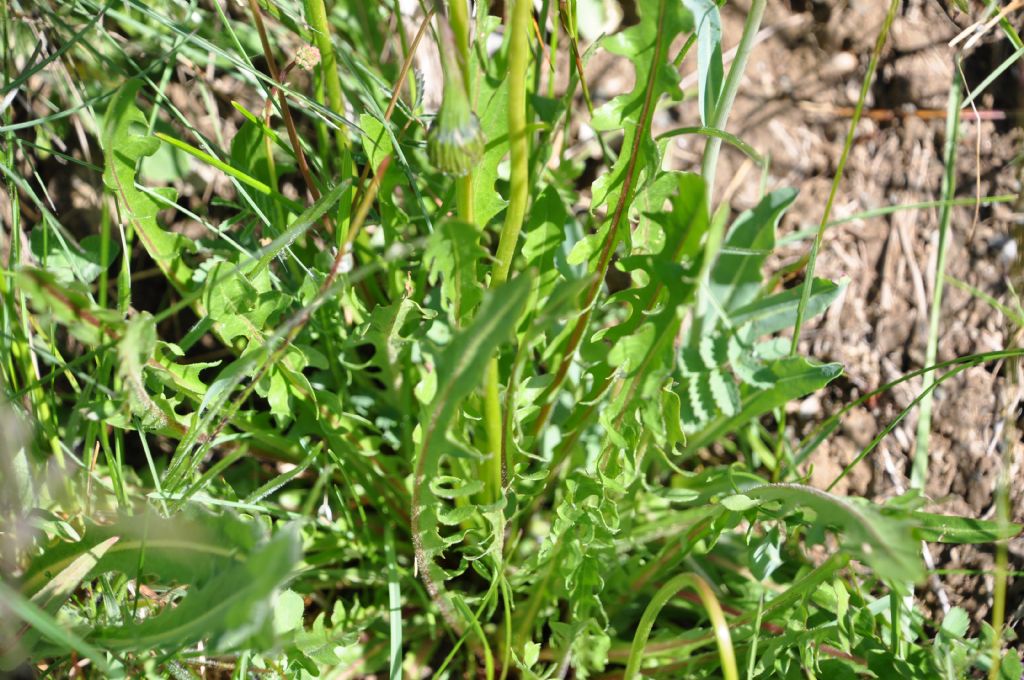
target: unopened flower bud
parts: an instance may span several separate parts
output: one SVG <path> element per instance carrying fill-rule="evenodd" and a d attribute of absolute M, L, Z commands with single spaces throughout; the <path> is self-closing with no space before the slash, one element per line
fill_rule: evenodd
<path fill-rule="evenodd" d="M 449 103 L 449 101 L 458 98 L 448 95 L 447 87 L 441 108 L 430 127 L 427 138 L 427 150 L 430 161 L 437 169 L 446 174 L 456 176 L 463 176 L 470 172 L 482 157 L 485 146 L 485 138 L 477 116 L 470 110 L 467 103 Z M 465 100 L 464 93 L 461 98 Z"/>

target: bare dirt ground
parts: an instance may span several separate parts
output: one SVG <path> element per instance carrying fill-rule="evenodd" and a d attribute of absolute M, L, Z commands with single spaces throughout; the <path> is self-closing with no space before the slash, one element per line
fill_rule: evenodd
<path fill-rule="evenodd" d="M 888 4 L 874 0 L 771 1 L 728 128 L 771 158 L 768 188 L 797 187 L 801 195 L 782 223 L 782 234 L 818 227 L 869 59 Z M 791 424 L 795 438 L 850 401 L 924 365 L 937 256 L 939 209 L 932 208 L 849 222 L 828 230 L 817 266 L 818 276 L 851 279 L 843 298 L 804 335 L 805 351 L 819 359 L 842 362 L 846 375 L 823 394 L 794 406 Z M 974 19 L 937 0 L 905 0 L 896 19 L 866 104 L 871 110 L 859 126 L 831 217 L 838 219 L 885 206 L 940 199 L 946 103 L 957 57 L 964 56 L 963 71 L 969 87 L 975 86 L 1010 53 L 998 28 L 965 54 L 947 43 Z M 991 519 L 1006 427 L 1010 394 L 1005 365 L 992 363 L 966 371 L 936 390 L 926 492 L 935 510 Z M 975 103 L 983 117 L 1006 117 L 1002 120 L 964 120 L 957 164 L 957 196 L 1012 194 L 1021 190 L 1013 160 L 1023 152 L 1019 112 L 1024 106 L 1024 70 L 1017 66 L 992 85 Z M 1015 304 L 1006 282 L 1017 255 L 1010 204 L 953 210 L 947 273 L 1010 306 Z M 964 606 L 978 622 L 988 615 L 991 601 L 993 554 L 991 546 L 946 548 L 930 547 L 936 568 L 967 573 L 942 574 L 918 592 L 921 602 L 937 614 L 950 605 Z M 808 469 L 812 485 L 825 486 L 922 390 L 919 377 L 850 412 L 838 433 L 819 448 Z M 937 360 L 1006 348 L 1016 343 L 1010 322 L 986 302 L 947 283 L 944 291 Z M 835 490 L 883 500 L 907 489 L 916 436 L 916 409 Z M 728 196 L 736 210 L 750 207 L 757 198 L 760 170 L 734 150 L 727 150 L 719 166 L 717 196 Z M 686 136 L 671 151 L 671 162 L 684 170 L 698 167 L 703 140 Z M 1020 481 L 1020 449 L 1016 445 L 1010 470 L 1012 519 L 1024 521 L 1024 485 Z M 739 40 L 747 2 L 728 2 L 723 15 L 727 43 Z M 1007 608 L 1020 638 L 1024 581 L 1012 580 Z M 793 263 L 810 249 L 809 239 L 780 250 L 775 266 Z M 1011 542 L 1011 569 L 1024 569 L 1024 540 Z M 696 103 L 679 108 L 677 118 L 696 125 Z"/>

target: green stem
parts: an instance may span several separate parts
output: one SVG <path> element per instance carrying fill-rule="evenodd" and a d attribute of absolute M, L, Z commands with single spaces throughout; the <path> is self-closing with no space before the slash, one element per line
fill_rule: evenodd
<path fill-rule="evenodd" d="M 929 331 L 924 365 L 932 365 L 936 362 L 939 328 L 948 246 L 948 235 L 952 209 L 948 202 L 941 209 L 939 229 L 938 253 L 929 322 Z M 942 182 L 942 197 L 947 200 L 952 199 L 956 189 L 956 172 L 957 144 L 959 139 L 960 109 L 962 94 L 959 72 L 955 71 L 954 79 L 948 98 L 944 158 L 945 171 Z M 934 372 L 924 375 L 922 387 L 926 394 L 920 405 L 915 450 L 910 478 L 910 488 L 924 489 L 927 481 L 928 465 L 928 446 L 931 427 L 933 397 L 929 389 L 935 378 Z"/>
<path fill-rule="evenodd" d="M 320 69 L 323 88 L 329 108 L 342 117 L 345 113 L 345 102 L 337 67 L 337 60 L 331 39 L 330 26 L 324 0 L 304 0 L 306 18 L 312 29 L 316 45 L 321 57 Z M 337 125 L 334 133 L 337 150 L 337 166 L 339 173 L 339 182 L 345 182 L 356 175 L 350 152 L 350 144 L 347 128 L 343 125 Z M 340 245 L 348 227 L 352 205 L 353 194 L 351 190 L 346 197 L 340 202 L 339 227 L 336 231 L 336 239 Z"/>
<path fill-rule="evenodd" d="M 471 80 L 469 68 L 470 58 L 470 25 L 468 9 L 466 0 L 450 0 L 448 7 L 448 15 L 454 38 L 460 70 L 467 89 L 467 94 L 472 94 Z"/>
<path fill-rule="evenodd" d="M 327 102 L 332 110 L 339 115 L 344 115 L 345 103 L 337 68 L 337 61 L 330 35 L 330 28 L 324 0 L 305 0 L 305 14 L 312 30 L 315 42 L 321 57 L 321 75 L 323 79 Z M 348 154 L 349 143 L 347 129 L 342 124 L 335 128 L 335 139 L 343 166 Z"/>
<path fill-rule="evenodd" d="M 509 202 L 499 240 L 495 262 L 489 285 L 493 289 L 507 281 L 525 216 L 529 185 L 529 142 L 527 128 L 526 102 L 527 77 L 530 56 L 529 37 L 532 5 L 526 0 L 515 0 L 511 7 L 508 64 L 509 95 L 508 104 L 508 128 L 510 144 L 510 187 Z M 502 496 L 502 471 L 504 460 L 504 435 L 499 385 L 501 376 L 496 355 L 488 365 L 485 390 L 485 416 L 489 450 L 489 456 L 485 473 L 486 495 L 492 503 Z"/>
<path fill-rule="evenodd" d="M 502 406 L 500 394 L 500 371 L 497 356 L 489 361 L 485 375 L 484 414 L 489 456 L 484 463 L 481 473 L 484 484 L 483 499 L 488 504 L 497 502 L 503 494 L 504 432 L 502 418 Z"/>
<path fill-rule="evenodd" d="M 736 54 L 714 112 L 714 120 L 706 127 L 724 131 L 733 104 L 737 95 L 745 68 L 764 14 L 767 0 L 752 0 L 741 38 L 736 50 Z M 720 137 L 714 136 L 709 138 L 704 150 L 701 172 L 707 184 L 708 206 L 710 212 L 713 208 L 712 199 L 716 169 L 722 142 Z"/>
<path fill-rule="evenodd" d="M 510 190 L 509 201 L 496 255 L 496 261 L 489 287 L 494 288 L 507 280 L 523 223 L 528 200 L 529 178 L 529 144 L 526 115 L 526 80 L 529 66 L 530 52 L 528 40 L 531 20 L 531 4 L 525 0 L 515 0 L 512 7 L 508 64 L 509 95 L 508 104 L 508 126 L 510 145 Z"/>
<path fill-rule="evenodd" d="M 852 145 L 854 136 L 864 107 L 865 101 L 877 67 L 881 52 L 884 46 L 897 9 L 900 5 L 900 0 L 891 0 L 887 14 L 876 41 L 848 131 L 820 224 L 809 254 L 804 283 L 798 307 L 791 346 L 791 354 L 795 356 L 798 348 L 803 323 L 814 277 L 816 261 L 838 189 Z"/>
<path fill-rule="evenodd" d="M 680 591 L 688 587 L 693 588 L 697 593 L 709 617 L 718 646 L 722 673 L 725 680 L 738 680 L 739 676 L 728 625 L 720 604 L 710 585 L 699 575 L 692 573 L 682 573 L 670 580 L 658 590 L 642 614 L 631 647 L 624 678 L 628 680 L 639 677 L 639 670 L 646 644 L 657 616 L 666 603 Z"/>

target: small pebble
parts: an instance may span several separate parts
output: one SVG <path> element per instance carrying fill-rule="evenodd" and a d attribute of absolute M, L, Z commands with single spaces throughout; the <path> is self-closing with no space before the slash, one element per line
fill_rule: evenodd
<path fill-rule="evenodd" d="M 855 71 L 860 63 L 857 56 L 850 52 L 839 52 L 830 60 L 826 68 L 826 72 L 830 75 L 841 76 L 849 74 Z"/>
<path fill-rule="evenodd" d="M 822 410 L 820 399 L 815 395 L 813 395 L 799 403 L 798 413 L 799 417 L 805 420 L 809 420 L 817 417 L 821 414 Z"/>
<path fill-rule="evenodd" d="M 1002 246 L 1000 250 L 999 256 L 1002 263 L 1007 266 L 1014 263 L 1017 259 L 1018 255 L 1018 247 L 1015 239 L 1008 239 Z"/>

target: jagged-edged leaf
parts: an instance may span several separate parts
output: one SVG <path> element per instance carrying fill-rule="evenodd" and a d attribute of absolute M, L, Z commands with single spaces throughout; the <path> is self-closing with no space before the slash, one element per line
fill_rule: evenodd
<path fill-rule="evenodd" d="M 713 371 L 708 374 L 708 385 L 718 412 L 729 417 L 733 416 L 738 412 L 740 398 L 734 381 L 719 371 Z"/>
<path fill-rule="evenodd" d="M 704 178 L 690 173 L 673 173 L 669 176 L 674 180 L 674 191 L 670 194 L 671 208 L 648 215 L 654 229 L 656 225 L 661 231 L 660 235 L 650 237 L 649 243 L 659 243 L 661 247 L 657 252 L 632 255 L 622 258 L 619 265 L 624 271 L 642 273 L 645 281 L 610 297 L 609 305 L 627 304 L 630 315 L 621 324 L 595 334 L 594 340 L 603 339 L 614 342 L 633 333 L 644 322 L 656 322 L 659 334 L 674 324 L 680 307 L 690 301 L 696 290 L 697 283 L 696 276 L 700 269 L 702 252 L 701 248 L 708 226 Z M 657 305 L 659 314 L 651 315 Z"/>
<path fill-rule="evenodd" d="M 564 203 L 556 190 L 549 185 L 534 200 L 524 229 L 525 233 L 522 252 L 528 266 L 536 270 L 538 275 L 536 284 L 538 299 L 544 300 L 549 296 L 560 277 L 556 259 L 563 246 L 566 223 L 569 219 L 569 213 Z"/>
<path fill-rule="evenodd" d="M 782 214 L 796 198 L 796 191 L 792 189 L 780 189 L 766 195 L 755 208 L 745 211 L 735 220 L 726 237 L 720 256 L 711 269 L 709 289 L 719 308 L 728 314 L 755 299 L 762 285 L 762 266 L 775 245 L 775 228 Z"/>
<path fill-rule="evenodd" d="M 325 624 L 325 613 L 321 612 L 314 621 L 310 629 L 297 631 L 294 641 L 297 648 L 316 663 L 332 667 L 341 663 L 347 648 L 356 644 L 359 635 L 354 631 L 346 630 L 345 626 L 335 625 L 329 628 Z"/>
<path fill-rule="evenodd" d="M 436 312 L 423 308 L 410 298 L 404 298 L 391 304 L 378 306 L 373 309 L 368 320 L 357 329 L 348 345 L 354 349 L 357 345 L 369 344 L 373 346 L 375 352 L 365 365 L 376 366 L 384 372 L 388 385 L 397 388 L 396 380 L 401 380 L 401 359 L 414 337 L 425 333 L 424 323 L 435 316 Z"/>
<path fill-rule="evenodd" d="M 62 284 L 68 284 L 74 281 L 90 284 L 106 269 L 112 264 L 120 249 L 120 242 L 112 239 L 105 261 L 103 258 L 101 237 L 97 235 L 86 236 L 78 242 L 64 237 L 56 231 L 39 226 L 33 229 L 30 235 L 30 248 L 44 269 Z"/>
<path fill-rule="evenodd" d="M 118 372 L 124 382 L 132 414 L 140 419 L 142 426 L 147 429 L 158 429 L 166 424 L 166 416 L 150 395 L 145 384 L 144 371 L 147 362 L 154 355 L 157 341 L 157 332 L 155 320 L 149 312 L 143 312 L 126 323 L 124 333 L 118 344 L 118 356 L 120 360 Z"/>
<path fill-rule="evenodd" d="M 429 271 L 429 280 L 431 284 L 441 283 L 441 304 L 460 324 L 469 319 L 483 296 L 483 289 L 479 282 L 478 263 L 488 255 L 487 250 L 480 245 L 480 234 L 474 226 L 455 220 L 448 220 L 438 225 L 428 239 L 423 255 L 423 261 Z"/>
<path fill-rule="evenodd" d="M 730 334 L 728 344 L 728 361 L 734 374 L 742 384 L 757 389 L 768 389 L 773 385 L 766 378 L 762 372 L 763 365 L 760 359 L 750 347 L 742 343 L 736 334 Z"/>
<path fill-rule="evenodd" d="M 143 82 L 138 78 L 126 82 L 112 97 L 105 115 L 101 141 L 104 152 L 104 184 L 117 198 L 124 218 L 131 226 L 153 260 L 172 284 L 182 292 L 190 287 L 191 269 L 181 255 L 194 249 L 191 241 L 182 235 L 164 230 L 157 224 L 156 216 L 166 205 L 135 186 L 136 168 L 140 160 L 155 153 L 161 144 L 156 137 L 145 134 L 147 121 L 135 103 L 136 95 Z M 177 193 L 171 188 L 158 188 L 153 190 L 170 204 L 174 203 Z"/>
<path fill-rule="evenodd" d="M 608 205 L 609 217 L 614 217 L 615 208 L 624 189 L 627 175 L 632 175 L 629 191 L 635 193 L 657 174 L 660 164 L 658 148 L 650 136 L 649 128 L 653 112 L 661 96 L 668 93 L 678 97 L 678 71 L 665 63 L 670 59 L 669 48 L 676 36 L 692 27 L 692 17 L 681 3 L 659 0 L 636 3 L 640 22 L 605 39 L 601 44 L 608 52 L 626 57 L 634 65 L 635 85 L 630 92 L 616 97 L 595 111 L 592 125 L 596 131 L 623 130 L 622 153 L 609 171 L 594 183 L 591 211 L 595 213 Z M 574 247 L 569 259 L 570 263 L 577 264 L 590 259 L 592 267 L 596 266 L 594 255 L 609 238 L 616 242 L 622 235 L 622 227 L 628 220 L 619 220 L 617 234 L 608 234 L 615 220 L 610 218 L 604 221 L 595 233 L 587 236 Z"/>
<path fill-rule="evenodd" d="M 121 315 L 113 310 L 101 308 L 92 301 L 79 284 L 62 285 L 50 273 L 37 269 L 25 267 L 16 270 L 16 281 L 19 289 L 25 293 L 34 309 L 39 313 L 66 327 L 72 335 L 86 345 L 94 347 L 107 340 L 119 337 L 124 327 L 124 321 Z"/>
<path fill-rule="evenodd" d="M 750 420 L 781 406 L 789 401 L 814 392 L 838 377 L 843 372 L 840 363 L 817 364 L 802 358 L 793 357 L 772 361 L 757 372 L 756 379 L 760 382 L 771 386 L 763 389 L 753 389 L 743 395 L 738 412 L 731 416 L 723 414 L 717 416 L 690 437 L 686 451 L 694 452 L 736 429 Z"/>
<path fill-rule="evenodd" d="M 454 337 L 437 359 L 437 386 L 431 402 L 425 407 L 421 423 L 421 441 L 416 461 L 413 485 L 413 523 L 414 539 L 426 559 L 431 559 L 443 545 L 436 531 L 438 515 L 442 508 L 429 483 L 438 477 L 440 458 L 449 448 L 446 432 L 461 403 L 473 390 L 483 384 L 485 366 L 501 343 L 511 338 L 532 286 L 530 275 L 522 275 L 486 295 L 472 323 Z M 432 564 L 420 564 L 421 568 L 433 568 Z"/>

